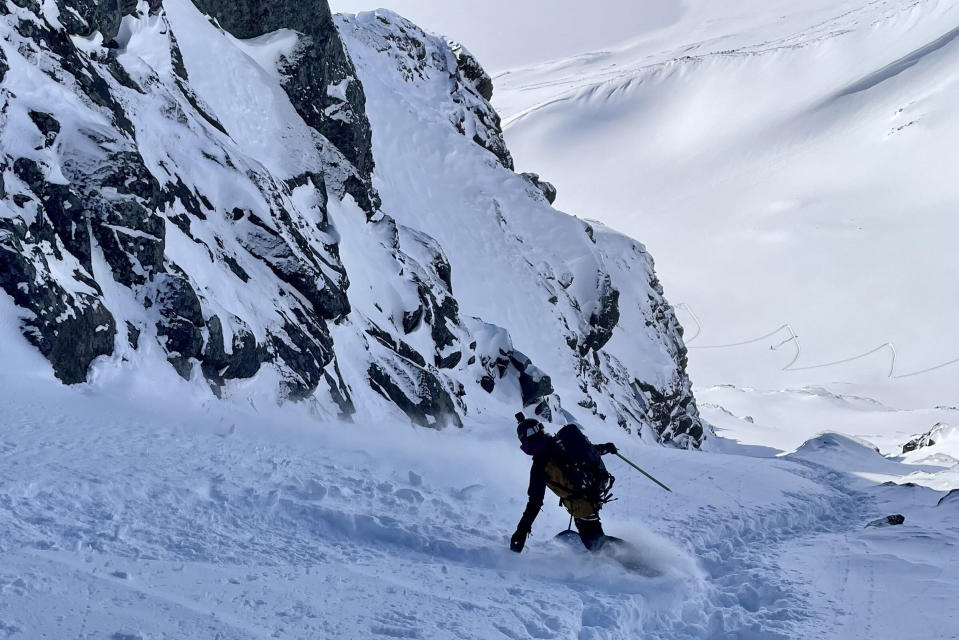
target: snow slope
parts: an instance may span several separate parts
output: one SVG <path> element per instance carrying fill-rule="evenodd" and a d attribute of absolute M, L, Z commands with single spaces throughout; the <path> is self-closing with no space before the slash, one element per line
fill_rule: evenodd
<path fill-rule="evenodd" d="M 837 435 L 818 437 L 787 458 L 768 458 L 722 439 L 712 440 L 715 451 L 693 453 L 620 439 L 623 451 L 673 488 L 670 495 L 613 459 L 618 499 L 603 511 L 607 531 L 633 541 L 662 576 L 650 580 L 550 540 L 568 524 L 561 508 L 547 503 L 523 555 L 511 554 L 506 541 L 524 507 L 528 462 L 509 434 L 486 422 L 469 422 L 457 433 L 399 427 L 385 419 L 352 425 L 319 424 L 303 405 L 239 407 L 216 401 L 177 377 L 149 388 L 95 383 L 82 389 L 59 386 L 38 354 L 25 348 L 10 353 L 20 371 L 0 371 L 0 633 L 9 638 L 466 638 L 655 638 L 956 637 L 953 601 L 959 594 L 959 502 L 936 503 L 943 492 L 917 487 L 879 486 L 879 480 L 905 480 L 914 467 L 887 460 L 859 443 Z M 907 515 L 904 526 L 865 530 L 865 523 L 894 512 Z M 16 326 L 2 326 L 5 340 L 15 335 Z M 617 437 L 615 427 L 598 436 Z"/>
<path fill-rule="evenodd" d="M 722 404 L 710 387 L 729 384 L 800 399 L 821 386 L 832 395 L 866 396 L 902 413 L 896 437 L 924 432 L 947 416 L 932 407 L 955 405 L 959 344 L 954 321 L 959 305 L 953 242 L 958 230 L 954 208 L 959 196 L 950 165 L 959 136 L 954 113 L 959 95 L 953 71 L 957 62 L 959 13 L 955 3 L 932 0 L 827 0 L 815 2 L 683 2 L 685 14 L 676 24 L 614 49 L 497 75 L 496 105 L 506 120 L 506 135 L 519 168 L 533 167 L 559 187 L 558 204 L 643 238 L 656 256 L 666 291 L 678 304 L 690 348 L 692 375 L 710 403 Z M 813 432 L 870 419 L 867 413 L 832 412 L 825 425 L 793 425 L 765 410 L 761 397 L 751 411 L 781 432 L 800 428 L 799 441 Z"/>

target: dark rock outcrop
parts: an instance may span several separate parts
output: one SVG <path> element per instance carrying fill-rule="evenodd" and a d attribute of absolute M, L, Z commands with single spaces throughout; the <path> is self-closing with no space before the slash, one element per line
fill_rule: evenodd
<path fill-rule="evenodd" d="M 201 360 L 204 342 L 202 330 L 204 326 L 201 304 L 199 298 L 184 275 L 161 274 L 155 281 L 154 290 L 155 304 L 161 317 L 156 326 L 158 337 L 162 340 L 170 362 L 182 377 L 189 379 L 192 372 L 192 360 Z"/>
<path fill-rule="evenodd" d="M 226 160 L 238 180 L 250 182 L 272 206 L 272 219 L 265 222 L 251 214 L 243 220 L 239 237 L 290 289 L 293 321 L 285 320 L 269 331 L 266 344 L 258 344 L 242 319 L 230 316 L 232 344 L 224 344 L 224 323 L 215 314 L 206 322 L 201 298 L 186 272 L 169 263 L 166 253 L 166 223 L 167 219 L 212 257 L 217 254 L 238 279 L 249 282 L 248 261 L 217 238 L 216 253 L 192 233 L 217 212 L 214 203 L 190 182 L 189 170 L 173 165 L 170 157 L 149 168 L 134 127 L 127 115 L 127 103 L 144 94 L 137 83 L 111 55 L 88 55 L 44 19 L 38 6 L 30 6 L 36 17 L 16 24 L 22 51 L 44 51 L 40 59 L 51 61 L 51 75 L 76 91 L 80 100 L 107 114 L 112 127 L 92 120 L 64 131 L 53 103 L 48 111 L 29 110 L 28 115 L 39 141 L 30 157 L 8 157 L 4 164 L 14 181 L 12 199 L 26 209 L 20 218 L 4 219 L 4 287 L 17 304 L 33 312 L 33 317 L 23 323 L 24 332 L 50 359 L 59 378 L 70 383 L 84 382 L 88 366 L 95 357 L 113 353 L 116 326 L 94 274 L 94 253 L 101 254 L 110 277 L 157 314 L 156 333 L 174 369 L 188 379 L 196 362 L 215 390 L 228 379 L 254 376 L 264 362 L 273 360 L 285 368 L 288 390 L 296 398 L 308 397 L 324 379 L 324 369 L 332 362 L 334 349 L 324 320 L 342 318 L 349 310 L 346 276 L 333 244 L 319 246 L 304 233 L 283 204 L 291 188 L 313 187 L 320 207 L 326 206 L 323 174 L 313 174 L 284 186 L 266 176 L 240 172 Z M 137 3 L 125 1 L 59 0 L 65 33 L 85 36 L 99 30 L 108 42 L 117 36 L 123 15 L 137 16 Z M 185 83 L 188 75 L 172 34 L 170 41 L 177 93 L 157 93 L 172 127 L 185 125 L 191 109 L 198 120 L 224 130 L 199 104 Z M 53 261 L 76 264 L 68 283 L 46 274 L 48 254 Z M 325 29 L 339 42 L 324 3 L 315 3 L 327 22 L 313 26 L 315 36 Z M 138 349 L 141 329 L 127 321 L 129 348 Z M 335 382 L 343 407 L 350 407 L 348 392 Z M 214 160 L 225 153 L 212 146 L 204 154 Z M 153 1 L 148 10 L 158 12 L 162 3 Z M 358 138 L 370 158 L 369 141 Z M 339 44 L 339 61 L 347 60 Z M 336 65 L 335 55 L 323 64 Z"/>
<path fill-rule="evenodd" d="M 927 432 L 921 435 L 916 436 L 902 446 L 902 453 L 905 454 L 916 450 L 920 448 L 933 446 L 936 444 L 937 434 L 946 425 L 938 423 Z"/>
<path fill-rule="evenodd" d="M 550 377 L 537 368 L 525 354 L 515 350 L 505 355 L 519 374 L 519 380 L 523 403 L 523 407 L 538 404 L 553 392 L 553 388 Z"/>
<path fill-rule="evenodd" d="M 266 357 L 265 350 L 257 344 L 255 337 L 249 329 L 244 327 L 234 333 L 230 344 L 231 352 L 227 353 L 225 347 L 222 324 L 219 318 L 214 314 L 207 323 L 209 334 L 202 357 L 202 365 L 204 376 L 211 381 L 221 383 L 226 380 L 232 379 L 249 378 L 256 374 Z M 242 327 L 242 319 L 234 318 L 233 323 Z"/>
<path fill-rule="evenodd" d="M 456 59 L 456 67 L 457 73 L 464 82 L 469 84 L 475 92 L 488 102 L 492 99 L 494 89 L 492 80 L 478 61 L 462 44 L 450 41 L 450 48 Z"/>
<path fill-rule="evenodd" d="M 312 306 L 312 310 L 321 318 L 330 320 L 343 317 L 351 310 L 346 293 L 348 282 L 342 266 L 330 260 L 324 260 L 303 237 L 292 223 L 288 213 L 280 209 L 279 218 L 273 222 L 282 232 L 254 215 L 248 216 L 247 235 L 242 241 L 247 251 L 267 264 L 277 277 L 301 294 Z M 335 260 L 335 247 L 326 247 Z M 337 277 L 336 281 L 326 273 L 331 273 Z"/>
<path fill-rule="evenodd" d="M 670 442 L 684 436 L 694 443 L 700 442 L 705 435 L 702 421 L 699 417 L 692 393 L 687 389 L 679 387 L 667 395 L 652 385 L 634 379 L 634 392 L 641 405 L 645 406 L 645 417 L 649 420 L 664 442 Z"/>
<path fill-rule="evenodd" d="M 155 212 L 159 205 L 160 187 L 154 176 L 150 174 L 138 152 L 132 150 L 107 154 L 93 173 L 86 167 L 78 167 L 75 161 L 64 162 L 64 173 L 79 186 L 80 195 L 90 220 L 93 234 L 111 267 L 114 279 L 125 286 L 143 285 L 164 270 L 165 220 Z M 104 192 L 110 193 L 110 197 L 104 197 Z"/>
<path fill-rule="evenodd" d="M 550 204 L 554 203 L 558 193 L 556 188 L 552 183 L 541 180 L 540 176 L 538 174 L 530 172 L 525 172 L 522 175 L 529 180 L 534 187 L 543 194 L 543 195 Z"/>
<path fill-rule="evenodd" d="M 60 123 L 50 114 L 31 110 L 28 114 L 31 120 L 44 137 L 44 142 L 43 147 L 46 148 L 52 145 L 60 131 Z"/>
<path fill-rule="evenodd" d="M 585 355 L 589 350 L 598 351 L 611 339 L 615 328 L 619 320 L 620 316 L 618 303 L 620 294 L 612 285 L 608 274 L 599 274 L 599 281 L 597 286 L 599 297 L 596 307 L 589 317 L 589 330 L 579 347 L 581 355 Z"/>
<path fill-rule="evenodd" d="M 113 316 L 99 298 L 99 292 L 90 278 L 83 278 L 88 284 L 76 282 L 78 290 L 68 291 L 56 281 L 51 273 L 48 260 L 36 242 L 36 238 L 24 225 L 12 224 L 6 219 L 0 219 L 0 288 L 30 315 L 23 320 L 23 334 L 50 362 L 57 377 L 67 385 L 85 381 L 89 366 L 96 357 L 113 354 L 116 323 Z"/>
<path fill-rule="evenodd" d="M 882 527 L 902 525 L 906 518 L 900 514 L 895 514 L 869 522 L 866 526 L 868 528 L 878 528 Z"/>
<path fill-rule="evenodd" d="M 86 37 L 99 30 L 108 46 L 115 39 L 119 31 L 121 21 L 124 16 L 132 14 L 136 10 L 137 0 L 57 0 L 56 4 L 59 10 L 61 21 L 67 29 L 69 33 Z M 149 0 L 150 11 L 157 11 L 162 4 L 162 0 Z"/>
<path fill-rule="evenodd" d="M 414 423 L 424 427 L 441 428 L 448 426 L 462 427 L 462 422 L 456 410 L 456 405 L 435 375 L 423 367 L 415 366 L 404 366 L 394 361 L 388 370 L 382 362 L 371 364 L 368 371 L 369 378 L 373 388 L 399 407 Z"/>

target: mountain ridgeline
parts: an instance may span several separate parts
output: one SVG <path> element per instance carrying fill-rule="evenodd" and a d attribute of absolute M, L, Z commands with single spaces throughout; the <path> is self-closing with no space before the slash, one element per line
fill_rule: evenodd
<path fill-rule="evenodd" d="M 375 419 L 395 413 L 425 427 L 460 426 L 469 415 L 508 419 L 520 409 L 553 421 L 610 422 L 651 440 L 697 448 L 705 435 L 688 380 L 682 333 L 642 245 L 611 230 L 551 209 L 556 190 L 533 174 L 516 174 L 491 99 L 492 80 L 464 47 L 431 35 L 389 11 L 334 17 L 325 2 L 237 0 L 14 0 L 0 4 L 0 288 L 12 302 L 22 334 L 49 362 L 56 377 L 66 384 L 85 383 L 96 371 L 148 375 L 160 366 L 226 399 L 267 392 L 280 400 L 310 402 L 320 416 Z"/>

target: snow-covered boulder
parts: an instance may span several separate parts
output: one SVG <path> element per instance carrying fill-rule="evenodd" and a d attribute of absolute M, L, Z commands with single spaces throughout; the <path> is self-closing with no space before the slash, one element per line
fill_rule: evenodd
<path fill-rule="evenodd" d="M 689 383 L 682 334 L 642 245 L 617 233 L 551 209 L 549 184 L 514 173 L 491 97 L 491 79 L 469 52 L 388 12 L 333 17 L 326 2 L 175 0 L 105 3 L 86 0 L 0 4 L 0 288 L 17 306 L 23 335 L 47 357 L 60 381 L 80 384 L 91 376 L 175 374 L 226 399 L 260 396 L 310 402 L 320 416 L 374 418 L 396 412 L 423 426 L 459 425 L 467 415 L 486 415 L 508 421 L 525 406 L 548 420 L 617 424 L 631 432 L 683 446 L 698 446 L 704 435 Z"/>

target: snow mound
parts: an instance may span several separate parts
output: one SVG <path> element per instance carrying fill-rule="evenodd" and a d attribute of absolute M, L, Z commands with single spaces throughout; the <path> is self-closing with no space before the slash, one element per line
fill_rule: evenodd
<path fill-rule="evenodd" d="M 831 432 L 821 434 L 805 442 L 795 451 L 786 455 L 785 458 L 806 462 L 853 475 L 868 483 L 891 480 L 900 476 L 904 465 L 883 456 L 873 444 L 861 438 Z"/>
<path fill-rule="evenodd" d="M 824 433 L 805 442 L 791 455 L 798 458 L 844 457 L 861 460 L 882 457 L 878 449 L 869 442 L 864 439 L 837 433 Z"/>

